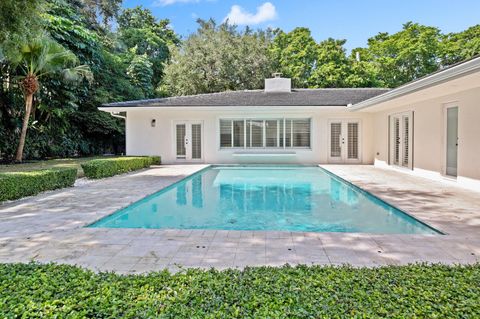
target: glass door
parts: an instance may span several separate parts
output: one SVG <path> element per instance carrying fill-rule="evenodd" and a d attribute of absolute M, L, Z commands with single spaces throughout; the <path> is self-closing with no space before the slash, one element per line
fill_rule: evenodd
<path fill-rule="evenodd" d="M 329 155 L 328 153 L 329 162 L 334 163 L 356 163 L 360 162 L 360 122 L 357 120 L 331 120 L 329 123 Z"/>
<path fill-rule="evenodd" d="M 175 130 L 176 160 L 182 160 L 195 161 L 202 160 L 203 156 L 202 133 L 202 123 L 198 122 L 190 121 L 184 121 L 180 122 L 175 122 Z"/>
<path fill-rule="evenodd" d="M 446 171 L 446 175 L 457 177 L 458 143 L 458 107 L 448 107 L 446 110 Z"/>
<path fill-rule="evenodd" d="M 393 165 L 409 168 L 413 168 L 412 155 L 413 121 L 412 123 L 413 113 L 411 112 L 404 112 L 406 113 L 395 114 L 390 116 L 390 164 Z"/>

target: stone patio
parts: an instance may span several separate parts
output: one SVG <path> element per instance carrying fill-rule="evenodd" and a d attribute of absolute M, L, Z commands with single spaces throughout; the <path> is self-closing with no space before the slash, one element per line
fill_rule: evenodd
<path fill-rule="evenodd" d="M 247 231 L 119 229 L 85 228 L 89 224 L 206 167 L 208 165 L 165 165 L 133 173 L 87 183 L 80 183 L 75 187 L 52 192 L 0 205 L 0 262 L 27 262 L 32 261 L 74 264 L 97 271 L 115 271 L 121 273 L 136 273 L 165 269 L 176 271 L 189 267 L 225 269 L 232 267 L 241 268 L 248 266 L 296 264 L 350 264 L 354 266 L 372 266 L 405 264 L 413 262 L 472 263 L 480 260 L 480 192 L 469 191 L 446 182 L 437 182 L 415 177 L 392 170 L 363 166 L 326 165 L 322 167 L 363 188 L 447 234 L 443 235 L 382 235 L 351 233 L 316 233 Z"/>

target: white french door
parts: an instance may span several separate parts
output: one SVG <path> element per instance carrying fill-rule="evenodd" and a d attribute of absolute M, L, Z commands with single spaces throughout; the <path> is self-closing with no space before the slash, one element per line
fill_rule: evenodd
<path fill-rule="evenodd" d="M 390 116 L 389 124 L 390 128 L 390 165 L 395 165 L 412 169 L 413 167 L 412 149 L 413 133 L 413 112 L 405 112 L 403 113 L 395 114 Z"/>
<path fill-rule="evenodd" d="M 177 160 L 196 161 L 202 160 L 203 156 L 203 127 L 201 122 L 197 121 L 178 121 L 174 123 L 175 131 L 175 152 Z"/>
<path fill-rule="evenodd" d="M 329 134 L 329 162 L 336 163 L 357 163 L 361 161 L 361 135 L 360 120 L 330 120 L 328 124 Z"/>

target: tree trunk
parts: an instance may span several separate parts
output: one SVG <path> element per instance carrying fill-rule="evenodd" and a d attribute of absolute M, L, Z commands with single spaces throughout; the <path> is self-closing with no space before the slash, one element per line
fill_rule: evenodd
<path fill-rule="evenodd" d="M 25 96 L 25 113 L 23 121 L 21 133 L 16 155 L 16 161 L 18 162 L 22 162 L 23 157 L 23 153 L 26 137 L 30 115 L 32 107 L 33 99 L 33 94 L 29 94 Z"/>

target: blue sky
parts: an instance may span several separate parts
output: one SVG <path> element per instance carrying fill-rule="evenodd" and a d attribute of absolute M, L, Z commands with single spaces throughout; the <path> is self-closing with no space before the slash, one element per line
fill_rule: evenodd
<path fill-rule="evenodd" d="M 365 46 L 368 38 L 380 32 L 386 32 L 393 33 L 401 29 L 403 23 L 410 21 L 439 27 L 443 32 L 457 32 L 480 23 L 480 0 L 322 0 L 168 0 L 124 0 L 124 7 L 133 7 L 137 5 L 141 5 L 152 10 L 156 17 L 170 19 L 173 28 L 179 35 L 186 36 L 197 28 L 196 18 L 207 19 L 211 17 L 221 23 L 227 16 L 238 24 L 242 25 L 247 24 L 254 28 L 278 27 L 288 32 L 298 26 L 308 27 L 317 41 L 330 37 L 347 40 L 346 48 L 350 49 L 360 46 Z"/>

